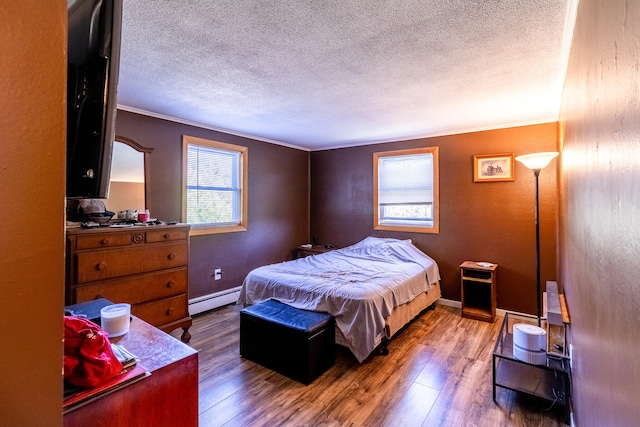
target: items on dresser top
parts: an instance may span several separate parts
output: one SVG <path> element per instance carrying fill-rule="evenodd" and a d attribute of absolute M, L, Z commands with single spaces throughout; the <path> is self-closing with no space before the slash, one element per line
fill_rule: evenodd
<path fill-rule="evenodd" d="M 114 212 L 108 211 L 103 201 L 99 199 L 83 199 L 79 201 L 78 210 L 78 216 L 81 221 L 102 224 L 106 224 L 114 216 Z"/>
<path fill-rule="evenodd" d="M 183 329 L 182 339 L 185 343 L 191 338 L 188 330 L 192 322 L 188 312 L 188 270 L 189 248 L 189 226 L 185 224 L 172 225 L 159 225 L 151 227 L 80 229 L 67 230 L 66 304 L 74 304 L 106 297 L 115 303 L 131 303 L 131 313 L 166 332 L 179 328 Z"/>

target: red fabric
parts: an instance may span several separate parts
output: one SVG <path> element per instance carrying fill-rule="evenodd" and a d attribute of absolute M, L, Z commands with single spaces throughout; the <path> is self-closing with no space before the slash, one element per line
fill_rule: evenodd
<path fill-rule="evenodd" d="M 72 316 L 64 316 L 64 378 L 71 383 L 82 388 L 94 387 L 103 383 L 112 378 L 122 371 L 122 365 L 113 352 L 107 334 L 98 325 L 83 318 Z"/>

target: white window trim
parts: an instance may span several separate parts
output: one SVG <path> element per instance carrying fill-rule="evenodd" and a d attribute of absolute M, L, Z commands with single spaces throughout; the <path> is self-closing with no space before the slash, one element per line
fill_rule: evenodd
<path fill-rule="evenodd" d="M 248 226 L 248 147 L 241 146 L 185 135 L 183 135 L 182 160 L 182 222 L 186 222 L 187 210 L 187 154 L 189 145 L 198 145 L 223 150 L 232 151 L 240 153 L 240 173 L 241 203 L 240 220 L 239 224 L 230 225 L 226 224 L 222 225 L 208 224 L 191 224 L 190 235 L 218 234 L 222 233 L 246 231 Z"/>
<path fill-rule="evenodd" d="M 373 182 L 374 188 L 373 194 L 374 226 L 375 230 L 437 234 L 439 233 L 439 147 L 425 147 L 421 148 L 373 153 L 373 162 L 374 178 Z M 379 189 L 379 160 L 381 157 L 414 155 L 415 154 L 433 154 L 433 227 L 413 227 L 405 225 L 398 225 L 380 224 L 380 213 L 378 189 Z"/>

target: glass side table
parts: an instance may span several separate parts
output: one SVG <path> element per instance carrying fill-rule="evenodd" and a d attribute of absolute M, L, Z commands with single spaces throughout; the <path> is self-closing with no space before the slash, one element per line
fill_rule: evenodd
<path fill-rule="evenodd" d="M 570 368 L 569 359 L 565 357 L 547 354 L 546 365 L 535 365 L 516 359 L 513 352 L 513 326 L 518 323 L 525 323 L 537 325 L 537 318 L 521 316 L 511 313 L 506 313 L 501 329 L 494 348 L 493 357 L 493 399 L 496 403 L 496 388 L 500 387 L 534 396 L 549 402 L 551 406 L 556 405 L 563 407 L 565 418 L 568 422 L 569 416 L 570 380 Z M 542 321 L 541 327 L 546 328 L 546 321 Z"/>

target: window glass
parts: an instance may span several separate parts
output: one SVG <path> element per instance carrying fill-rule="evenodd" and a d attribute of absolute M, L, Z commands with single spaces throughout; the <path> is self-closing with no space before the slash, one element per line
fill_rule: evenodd
<path fill-rule="evenodd" d="M 199 234 L 246 230 L 246 176 L 247 148 L 188 136 L 183 136 L 184 165 L 183 176 L 183 221 L 192 225 L 192 234 Z"/>
<path fill-rule="evenodd" d="M 438 147 L 374 153 L 374 229 L 433 233 L 438 233 Z"/>

